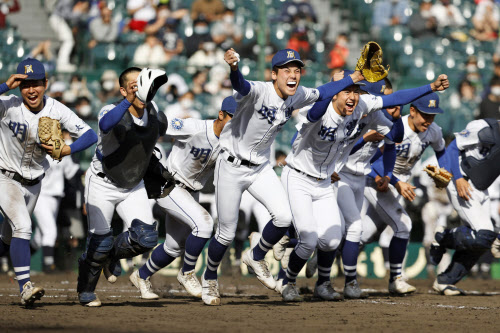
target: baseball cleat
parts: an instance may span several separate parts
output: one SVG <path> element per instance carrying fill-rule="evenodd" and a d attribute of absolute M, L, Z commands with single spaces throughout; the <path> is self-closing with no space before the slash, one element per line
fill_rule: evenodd
<path fill-rule="evenodd" d="M 202 294 L 202 287 L 195 274 L 195 271 L 193 270 L 186 272 L 183 273 L 181 268 L 177 276 L 177 279 L 179 282 L 186 290 L 189 294 L 196 297 L 201 298 Z"/>
<path fill-rule="evenodd" d="M 94 292 L 82 292 L 78 294 L 79 302 L 83 305 L 87 307 L 99 307 L 101 306 L 101 302 L 100 300 Z"/>
<path fill-rule="evenodd" d="M 285 235 L 273 246 L 273 253 L 275 260 L 279 261 L 282 260 L 283 256 L 284 256 L 290 239 L 289 236 Z"/>
<path fill-rule="evenodd" d="M 21 293 L 21 302 L 25 307 L 29 307 L 33 305 L 34 302 L 41 299 L 44 295 L 44 289 L 41 287 L 35 287 L 34 284 L 30 280 L 23 285 L 23 289 Z"/>
<path fill-rule="evenodd" d="M 284 255 L 280 262 L 281 263 L 281 267 L 285 270 L 286 270 L 288 266 L 289 260 L 291 254 L 294 249 L 292 248 L 287 248 L 285 251 Z"/>
<path fill-rule="evenodd" d="M 283 279 L 278 279 L 276 282 L 276 286 L 274 290 L 278 293 L 282 294 L 283 284 Z"/>
<path fill-rule="evenodd" d="M 242 260 L 245 264 L 253 269 L 256 276 L 261 283 L 269 289 L 274 290 L 276 286 L 276 282 L 273 277 L 269 270 L 267 262 L 263 259 L 264 260 L 257 261 L 253 259 L 253 252 L 251 248 L 242 254 Z"/>
<path fill-rule="evenodd" d="M 416 291 L 415 287 L 407 283 L 404 278 L 400 275 L 393 280 L 393 281 L 389 283 L 389 285 L 388 289 L 390 294 L 395 295 L 403 295 L 412 293 Z"/>
<path fill-rule="evenodd" d="M 493 243 L 491 248 L 491 252 L 494 257 L 496 258 L 500 258 L 500 240 L 498 237 Z"/>
<path fill-rule="evenodd" d="M 220 305 L 220 298 L 218 282 L 217 280 L 205 280 L 204 275 L 203 273 L 202 280 L 202 295 L 201 297 L 205 305 Z"/>
<path fill-rule="evenodd" d="M 317 251 L 315 251 L 313 255 L 308 261 L 306 265 L 306 277 L 309 278 L 313 277 L 317 270 L 318 265 L 317 264 Z"/>
<path fill-rule="evenodd" d="M 361 299 L 366 298 L 369 296 L 364 292 L 363 292 L 358 283 L 357 280 L 353 280 L 351 281 L 345 285 L 343 293 L 345 299 Z"/>
<path fill-rule="evenodd" d="M 318 285 L 317 283 L 315 286 L 314 293 L 314 297 L 319 298 L 323 300 L 330 301 L 342 301 L 344 298 L 340 293 L 336 292 L 332 286 L 330 281 L 326 281 Z"/>
<path fill-rule="evenodd" d="M 451 296 L 465 295 L 465 292 L 454 285 L 448 284 L 439 284 L 436 278 L 433 285 L 433 289 L 437 292 L 442 295 Z"/>
<path fill-rule="evenodd" d="M 159 296 L 153 292 L 152 291 L 152 286 L 150 281 L 150 277 L 143 279 L 140 277 L 138 269 L 130 275 L 129 279 L 136 288 L 140 291 L 142 299 L 146 299 L 150 300 L 159 299 Z"/>
<path fill-rule="evenodd" d="M 290 283 L 290 282 L 284 286 L 281 291 L 282 297 L 285 302 L 299 302 L 303 301 L 303 299 L 301 295 L 300 295 L 296 286 L 296 283 Z"/>

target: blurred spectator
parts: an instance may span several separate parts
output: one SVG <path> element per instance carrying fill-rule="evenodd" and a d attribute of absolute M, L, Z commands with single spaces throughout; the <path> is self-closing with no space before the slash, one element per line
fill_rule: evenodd
<path fill-rule="evenodd" d="M 100 79 L 100 89 L 97 94 L 99 101 L 103 104 L 110 104 L 119 101 L 122 97 L 119 91 L 119 84 L 118 77 L 117 73 L 113 70 L 108 69 L 103 72 Z"/>
<path fill-rule="evenodd" d="M 455 5 L 451 4 L 451 0 L 440 0 L 434 4 L 431 9 L 432 16 L 434 16 L 437 20 L 438 26 L 439 28 L 452 27 L 456 28 L 458 27 L 462 27 L 466 25 L 466 21 L 459 9 Z"/>
<path fill-rule="evenodd" d="M 449 102 L 450 100 L 450 106 L 454 109 L 459 109 L 464 107 L 468 105 L 479 105 L 480 99 L 474 86 L 470 81 L 464 79 L 459 83 L 457 91 L 453 93 L 450 97 Z M 473 111 L 472 109 L 468 111 Z"/>
<path fill-rule="evenodd" d="M 201 119 L 201 114 L 193 108 L 195 95 L 192 91 L 187 91 L 186 93 L 179 97 L 178 101 L 174 103 L 169 105 L 164 111 L 168 119 L 177 118 L 185 119 L 186 118 L 196 118 Z"/>
<path fill-rule="evenodd" d="M 190 89 L 193 91 L 195 95 L 199 95 L 204 93 L 208 93 L 205 86 L 207 82 L 208 78 L 208 71 L 206 70 L 197 70 L 192 76 L 192 81 L 190 85 Z"/>
<path fill-rule="evenodd" d="M 410 18 L 408 24 L 409 29 L 411 34 L 414 38 L 418 38 L 433 37 L 437 36 L 437 21 L 435 17 L 431 13 L 432 4 L 432 0 L 425 0 L 420 3 L 419 12 L 414 12 Z"/>
<path fill-rule="evenodd" d="M 161 35 L 159 36 L 160 40 L 163 44 L 166 58 L 167 58 L 167 62 L 176 56 L 181 54 L 184 50 L 184 44 L 183 40 L 179 35 L 176 30 L 176 25 L 174 21 L 169 19 L 165 25 L 164 29 L 162 31 Z"/>
<path fill-rule="evenodd" d="M 44 66 L 46 72 L 52 73 L 56 68 L 55 64 L 54 57 L 51 47 L 51 40 L 46 40 L 40 42 L 36 47 L 32 49 L 28 57 L 35 58 L 41 62 Z"/>
<path fill-rule="evenodd" d="M 314 43 L 308 37 L 308 30 L 305 25 L 301 25 L 294 28 L 292 32 L 289 40 L 286 46 L 286 48 L 295 50 L 299 53 L 302 60 L 314 60 L 312 51 L 313 49 L 311 43 Z"/>
<path fill-rule="evenodd" d="M 160 0 L 156 9 L 156 15 L 155 19 L 151 21 L 145 26 L 144 31 L 147 34 L 156 34 L 159 39 L 162 40 L 163 30 L 167 24 L 176 27 L 179 20 L 190 12 L 186 9 L 180 9 L 173 11 L 171 9 L 171 0 Z"/>
<path fill-rule="evenodd" d="M 281 12 L 280 19 L 281 22 L 296 23 L 300 21 L 307 22 L 307 25 L 317 22 L 317 16 L 312 6 L 309 2 L 309 0 L 295 0 L 293 1 L 288 1 L 284 2 Z"/>
<path fill-rule="evenodd" d="M 104 2 L 100 2 L 99 6 L 100 10 L 100 16 L 92 20 L 89 25 L 89 29 L 91 37 L 91 39 L 88 43 L 88 47 L 91 49 L 95 47 L 99 43 L 111 43 L 116 41 L 118 37 L 119 31 L 119 23 L 112 20 L 112 11 Z"/>
<path fill-rule="evenodd" d="M 471 35 L 475 38 L 481 41 L 492 41 L 498 38 L 498 32 L 500 17 L 500 11 L 497 4 L 496 4 L 491 0 L 481 0 L 478 4 L 474 15 L 472 18 L 474 28 L 471 32 Z"/>
<path fill-rule="evenodd" d="M 79 97 L 86 97 L 90 100 L 93 98 L 91 93 L 88 88 L 86 78 L 82 78 L 81 75 L 74 74 L 71 78 L 69 85 L 69 89 L 64 92 L 63 99 L 72 106 Z"/>
<path fill-rule="evenodd" d="M 215 22 L 211 29 L 211 35 L 214 42 L 224 50 L 231 48 L 237 48 L 240 46 L 243 36 L 242 27 L 236 24 L 233 10 L 226 8 L 222 15 L 222 19 Z"/>
<path fill-rule="evenodd" d="M 0 0 L 0 29 L 4 29 L 7 25 L 6 20 L 6 16 L 11 13 L 18 12 L 21 8 L 19 4 L 18 0 Z"/>
<path fill-rule="evenodd" d="M 495 76 L 490 80 L 490 87 L 489 92 L 485 98 L 484 97 L 480 105 L 479 112 L 477 119 L 489 118 L 500 119 L 500 78 Z"/>
<path fill-rule="evenodd" d="M 201 44 L 206 43 L 204 42 L 213 41 L 210 32 L 210 28 L 207 21 L 203 19 L 196 19 L 193 24 L 193 34 L 185 39 L 185 43 L 186 57 L 191 57 L 196 51 L 200 49 Z"/>
<path fill-rule="evenodd" d="M 343 68 L 345 65 L 350 52 L 348 46 L 348 36 L 344 33 L 340 33 L 336 39 L 335 44 L 329 54 L 328 59 L 329 57 L 327 66 L 331 69 L 336 68 Z"/>
<path fill-rule="evenodd" d="M 128 26 L 130 30 L 139 32 L 143 32 L 148 22 L 155 20 L 156 16 L 156 8 L 155 4 L 159 1 L 149 0 L 127 0 L 127 9 L 128 13 L 132 18 L 129 23 Z"/>
<path fill-rule="evenodd" d="M 75 112 L 81 119 L 86 120 L 97 120 L 95 115 L 92 114 L 92 108 L 90 99 L 84 96 L 77 98 L 75 103 L 74 110 Z"/>
<path fill-rule="evenodd" d="M 465 78 L 472 83 L 473 86 L 475 87 L 476 91 L 481 91 L 483 90 L 483 86 L 484 84 L 482 75 L 478 68 L 477 57 L 473 55 L 469 56 L 467 60 L 465 65 L 466 71 Z"/>
<path fill-rule="evenodd" d="M 194 53 L 188 60 L 187 63 L 188 67 L 186 69 L 188 73 L 195 73 L 197 70 L 205 68 L 212 67 L 218 64 L 225 64 L 224 57 L 224 51 L 218 47 L 213 41 L 207 41 L 202 44 L 199 50 Z"/>
<path fill-rule="evenodd" d="M 177 102 L 178 98 L 188 92 L 189 88 L 182 76 L 176 73 L 173 73 L 168 75 L 169 80 L 160 90 L 164 89 L 165 90 L 163 94 L 166 95 L 166 99 L 168 103 Z"/>
<path fill-rule="evenodd" d="M 191 6 L 191 19 L 195 20 L 199 18 L 203 18 L 210 23 L 220 19 L 220 17 L 224 12 L 225 8 L 224 3 L 220 0 L 195 0 Z"/>
<path fill-rule="evenodd" d="M 66 103 L 63 99 L 63 93 L 66 91 L 67 87 L 66 83 L 62 81 L 56 81 L 52 83 L 51 83 L 49 87 L 49 96 L 58 101 L 64 104 L 66 104 Z"/>
<path fill-rule="evenodd" d="M 409 9 L 409 5 L 407 0 L 382 0 L 375 3 L 373 11 L 373 16 L 372 23 L 373 27 L 372 32 L 375 36 L 379 35 L 383 28 L 391 26 L 404 25 L 408 22 L 408 18 L 407 13 Z"/>
<path fill-rule="evenodd" d="M 500 60 L 496 60 L 498 61 L 494 61 L 494 65 L 492 66 L 494 66 L 493 73 L 494 76 L 500 77 Z"/>
<path fill-rule="evenodd" d="M 134 64 L 143 67 L 158 67 L 167 63 L 167 60 L 164 49 L 162 44 L 156 36 L 152 35 L 148 35 L 144 43 L 138 46 L 134 54 L 133 61 Z"/>

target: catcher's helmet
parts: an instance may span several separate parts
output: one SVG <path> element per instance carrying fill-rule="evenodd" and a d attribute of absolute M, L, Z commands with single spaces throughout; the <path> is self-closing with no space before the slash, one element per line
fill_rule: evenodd
<path fill-rule="evenodd" d="M 152 100 L 156 93 L 159 88 L 168 81 L 168 76 L 167 78 L 166 72 L 158 69 L 154 69 L 144 68 L 140 73 L 137 79 L 138 91 L 137 89 L 136 96 L 144 103 L 148 103 Z"/>

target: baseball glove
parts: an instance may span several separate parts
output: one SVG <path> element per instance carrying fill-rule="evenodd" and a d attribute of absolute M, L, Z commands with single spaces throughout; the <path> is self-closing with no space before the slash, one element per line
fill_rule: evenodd
<path fill-rule="evenodd" d="M 382 50 L 380 46 L 375 41 L 370 41 L 365 45 L 361 51 L 361 56 L 358 60 L 355 70 L 359 70 L 368 82 L 376 82 L 382 80 L 388 75 L 389 65 L 386 70 L 382 64 Z"/>
<path fill-rule="evenodd" d="M 61 126 L 59 121 L 48 117 L 40 117 L 38 125 L 38 135 L 41 143 L 53 147 L 51 157 L 55 160 L 62 160 L 61 153 L 63 148 L 66 144 L 62 136 Z"/>
<path fill-rule="evenodd" d="M 431 165 L 427 165 L 424 169 L 424 170 L 433 180 L 434 181 L 437 188 L 446 188 L 450 181 L 451 181 L 452 175 L 452 174 L 445 169 L 443 168 L 438 168 L 437 166 Z"/>

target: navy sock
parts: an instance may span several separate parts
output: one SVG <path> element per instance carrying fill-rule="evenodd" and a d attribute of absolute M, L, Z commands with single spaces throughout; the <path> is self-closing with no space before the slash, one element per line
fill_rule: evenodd
<path fill-rule="evenodd" d="M 19 284 L 20 290 L 22 292 L 23 285 L 30 280 L 30 253 L 29 240 L 18 238 L 13 237 L 11 241 L 10 249 L 10 253 L 11 259 L 15 274 Z"/>
<path fill-rule="evenodd" d="M 345 282 L 346 284 L 356 279 L 356 272 L 357 262 L 359 251 L 359 242 L 353 242 L 345 240 L 342 251 L 342 259 L 345 277 Z"/>
<path fill-rule="evenodd" d="M 298 240 L 297 238 L 291 238 L 288 244 L 288 247 L 291 248 L 295 248 L 296 244 L 297 246 Z"/>
<path fill-rule="evenodd" d="M 294 250 L 290 255 L 289 264 L 286 272 L 286 276 L 283 281 L 283 285 L 284 285 L 290 282 L 291 283 L 295 283 L 297 275 L 298 275 L 306 263 L 308 259 L 303 259 L 298 256 Z"/>
<path fill-rule="evenodd" d="M 5 243 L 0 237 L 0 257 L 3 256 L 9 251 L 10 245 Z M 6 223 L 5 221 L 4 223 Z"/>
<path fill-rule="evenodd" d="M 204 277 L 205 277 L 205 280 L 212 280 L 217 279 L 217 270 L 219 266 L 228 247 L 228 246 L 224 245 L 220 243 L 213 237 L 209 245 L 207 259 L 207 266 Z"/>
<path fill-rule="evenodd" d="M 195 236 L 191 233 L 186 240 L 185 249 L 184 262 L 182 270 L 183 273 L 189 271 L 194 270 L 199 256 L 203 250 L 205 245 L 209 238 L 203 238 Z"/>
<path fill-rule="evenodd" d="M 285 279 L 286 275 L 286 272 L 281 266 L 278 274 L 278 280 L 283 279 Z"/>
<path fill-rule="evenodd" d="M 390 274 L 390 282 L 392 282 L 396 276 L 401 275 L 402 268 L 402 264 L 405 256 L 408 240 L 409 239 L 398 238 L 400 237 L 393 236 L 389 246 L 389 252 Z"/>
<path fill-rule="evenodd" d="M 271 220 L 265 227 L 263 231 L 258 245 L 253 248 L 253 259 L 257 261 L 262 260 L 270 249 L 282 238 L 287 231 L 288 227 L 275 227 Z"/>
<path fill-rule="evenodd" d="M 176 258 L 166 253 L 164 248 L 164 244 L 161 244 L 155 248 L 147 262 L 139 270 L 139 275 L 141 279 L 145 279 L 149 277 L 155 273 L 159 270 L 167 266 L 175 260 Z"/>
<path fill-rule="evenodd" d="M 330 281 L 330 276 L 331 268 L 333 264 L 335 258 L 336 252 L 336 250 L 326 252 L 318 249 L 317 251 L 317 255 L 318 261 L 317 260 L 318 268 L 318 278 L 317 285 L 321 284 L 326 281 Z"/>

